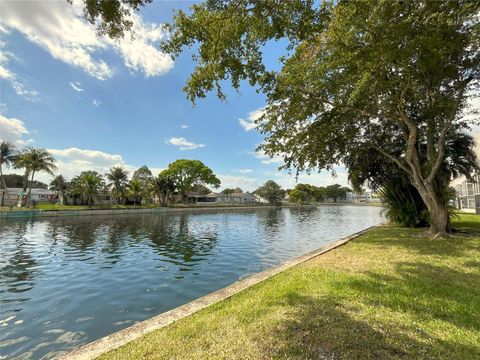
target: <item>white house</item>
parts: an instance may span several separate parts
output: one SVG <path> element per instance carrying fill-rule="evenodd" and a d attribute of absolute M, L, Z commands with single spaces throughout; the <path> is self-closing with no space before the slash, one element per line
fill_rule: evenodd
<path fill-rule="evenodd" d="M 473 176 L 473 181 L 464 180 L 455 186 L 456 196 L 455 206 L 465 212 L 480 213 L 480 173 Z"/>
<path fill-rule="evenodd" d="M 3 188 L 0 191 L 0 204 L 4 206 L 13 206 L 17 205 L 20 197 L 23 197 L 25 202 L 29 189 L 24 193 L 22 188 L 8 188 L 6 192 Z M 31 195 L 31 202 L 55 202 L 58 198 L 57 193 L 51 190 L 39 188 L 32 188 Z"/>
<path fill-rule="evenodd" d="M 198 194 L 193 194 L 189 195 L 189 200 L 195 203 L 201 204 L 204 203 L 221 203 L 244 204 L 254 204 L 260 201 L 258 199 L 253 193 L 247 192 L 245 193 L 233 193 L 229 194 L 217 193 L 212 193 L 204 195 Z"/>
<path fill-rule="evenodd" d="M 351 192 L 347 192 L 346 195 L 346 202 L 361 203 L 378 203 L 382 202 L 380 196 L 376 193 L 372 191 L 366 191 L 364 192 L 359 194 Z"/>

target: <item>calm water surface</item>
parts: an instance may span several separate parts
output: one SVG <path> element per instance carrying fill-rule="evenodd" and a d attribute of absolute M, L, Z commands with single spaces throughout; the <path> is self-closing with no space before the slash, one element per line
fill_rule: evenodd
<path fill-rule="evenodd" d="M 30 359 L 51 358 L 79 346 L 180 305 L 230 284 L 242 278 L 318 248 L 327 243 L 382 221 L 380 207 L 324 206 L 316 208 L 295 208 L 225 211 L 202 213 L 154 214 L 41 219 L 37 220 L 0 220 L 0 353 L 3 358 Z"/>

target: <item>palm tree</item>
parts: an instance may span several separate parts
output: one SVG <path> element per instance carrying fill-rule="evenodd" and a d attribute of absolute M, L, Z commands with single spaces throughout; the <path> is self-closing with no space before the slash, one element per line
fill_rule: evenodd
<path fill-rule="evenodd" d="M 65 201 L 65 194 L 67 187 L 68 189 L 68 184 L 66 180 L 63 176 L 64 175 L 57 175 L 50 183 L 50 187 L 49 185 L 50 190 L 52 190 L 56 191 L 59 196 L 60 200 L 60 205 L 63 205 Z"/>
<path fill-rule="evenodd" d="M 127 186 L 128 174 L 127 170 L 120 166 L 115 166 L 117 167 L 112 167 L 106 175 L 107 179 L 110 181 L 107 185 L 107 187 L 112 188 L 112 195 L 114 194 L 118 205 L 120 201 L 120 197 L 123 197 Z"/>
<path fill-rule="evenodd" d="M 227 200 L 228 203 L 229 199 L 230 195 L 234 193 L 235 191 L 236 190 L 229 188 L 227 188 L 223 190 L 222 193 L 223 194 L 226 196 Z"/>
<path fill-rule="evenodd" d="M 13 161 L 14 161 L 15 157 L 15 149 L 12 143 L 7 140 L 3 140 L 0 144 L 0 177 L 2 182 L 2 186 L 8 195 L 8 190 L 3 174 L 3 165 L 7 166 L 8 168 Z M 3 196 L 2 198 L 2 206 L 3 204 Z"/>
<path fill-rule="evenodd" d="M 56 162 L 55 158 L 47 151 L 43 149 L 31 147 L 28 147 L 20 153 L 16 158 L 16 166 L 25 168 L 30 177 L 29 188 L 27 202 L 26 206 L 28 207 L 30 205 L 32 188 L 34 177 L 36 172 L 44 171 L 50 174 L 50 175 L 54 175 L 54 170 L 56 170 L 55 162 Z"/>
<path fill-rule="evenodd" d="M 129 196 L 133 197 L 134 201 L 134 206 L 136 206 L 137 200 L 139 197 L 140 199 L 140 204 L 141 202 L 141 196 L 143 192 L 143 183 L 140 179 L 136 178 L 132 179 L 128 185 L 128 188 Z"/>
<path fill-rule="evenodd" d="M 98 192 L 105 187 L 104 181 L 101 175 L 94 171 L 83 171 L 79 176 L 77 180 L 76 178 L 77 183 L 80 188 L 82 193 L 87 199 L 89 207 L 93 205 L 93 201 Z"/>
<path fill-rule="evenodd" d="M 5 190 L 8 190 L 5 181 L 3 174 L 3 165 L 4 165 L 8 168 L 14 160 L 15 158 L 15 148 L 13 144 L 9 141 L 7 140 L 3 140 L 0 144 L 0 176 L 2 181 L 2 185 Z"/>
<path fill-rule="evenodd" d="M 173 179 L 164 173 L 160 173 L 157 177 L 153 179 L 152 187 L 152 191 L 158 198 L 161 206 L 167 206 L 170 196 L 175 190 L 175 185 Z"/>

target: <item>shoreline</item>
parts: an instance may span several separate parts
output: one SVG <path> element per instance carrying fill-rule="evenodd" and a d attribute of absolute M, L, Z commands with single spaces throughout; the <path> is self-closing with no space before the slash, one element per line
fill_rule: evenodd
<path fill-rule="evenodd" d="M 253 275 L 247 278 L 235 282 L 230 285 L 187 303 L 118 331 L 94 341 L 81 346 L 76 349 L 53 358 L 59 360 L 86 360 L 94 359 L 101 355 L 118 348 L 151 332 L 165 327 L 173 323 L 200 311 L 214 304 L 218 303 L 271 278 L 295 266 L 328 252 L 341 246 L 375 228 L 383 226 L 387 223 L 383 222 L 369 227 L 340 239 L 334 241 L 306 254 L 296 257 L 281 264 Z"/>
<path fill-rule="evenodd" d="M 170 207 L 135 208 L 127 209 L 123 208 L 115 209 L 93 209 L 49 210 L 36 209 L 26 210 L 16 210 L 0 211 L 0 220 L 6 219 L 29 218 L 61 217 L 76 216 L 118 215 L 135 214 L 188 212 L 205 211 L 232 210 L 250 210 L 270 208 L 296 208 L 305 207 L 328 206 L 381 206 L 381 204 L 371 203 L 320 203 L 316 204 L 292 204 L 270 205 L 266 204 L 258 205 L 225 205 L 221 206 L 217 205 L 213 206 L 206 205 L 194 206 Z"/>

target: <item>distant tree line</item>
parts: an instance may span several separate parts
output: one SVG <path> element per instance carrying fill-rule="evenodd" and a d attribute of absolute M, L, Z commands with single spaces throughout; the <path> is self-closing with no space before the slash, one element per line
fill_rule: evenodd
<path fill-rule="evenodd" d="M 136 170 L 130 180 L 127 169 L 121 166 L 112 166 L 105 175 L 91 170 L 82 172 L 69 181 L 62 175 L 54 175 L 56 159 L 44 149 L 29 147 L 18 151 L 13 144 L 4 139 L 0 143 L 0 175 L 2 188 L 8 192 L 9 187 L 22 187 L 24 191 L 28 190 L 26 206 L 30 205 L 32 187 L 47 188 L 46 184 L 34 180 L 34 176 L 39 172 L 46 172 L 55 177 L 50 183 L 48 188 L 58 193 L 61 204 L 66 204 L 68 198 L 72 198 L 78 204 L 94 205 L 100 193 L 111 194 L 116 204 L 132 203 L 136 205 L 144 202 L 153 204 L 154 198 L 158 198 L 160 205 L 166 206 L 171 202 L 173 193 L 176 191 L 180 194 L 182 201 L 187 202 L 189 192 L 197 191 L 205 193 L 211 192 L 206 186 L 208 185 L 218 189 L 221 183 L 211 169 L 198 160 L 181 159 L 172 163 L 155 177 L 147 166 L 143 166 Z M 14 174 L 3 175 L 3 167 L 25 170 L 23 176 Z"/>
<path fill-rule="evenodd" d="M 298 184 L 294 189 L 289 192 L 290 201 L 297 203 L 304 203 L 321 202 L 328 201 L 328 199 L 332 199 L 335 203 L 338 200 L 345 200 L 348 192 L 353 192 L 350 188 L 335 184 L 324 187 L 318 187 L 313 185 L 307 184 Z"/>
<path fill-rule="evenodd" d="M 6 187 L 11 188 L 25 188 L 25 190 L 28 186 L 28 182 L 25 181 L 25 177 L 21 175 L 15 174 L 5 174 L 4 177 Z M 33 183 L 33 188 L 48 189 L 48 184 L 44 183 L 40 181 L 34 180 Z"/>
<path fill-rule="evenodd" d="M 172 203 L 174 194 L 178 194 L 182 202 L 188 203 L 190 194 L 206 195 L 212 192 L 209 187 L 218 188 L 221 183 L 213 171 L 199 160 L 180 159 L 171 163 L 155 177 L 150 169 L 145 165 L 135 170 L 130 179 L 128 170 L 121 166 L 112 166 L 105 175 L 92 170 L 84 171 L 69 181 L 61 174 L 54 177 L 48 186 L 41 182 L 34 180 L 35 174 L 42 171 L 54 175 L 56 161 L 52 155 L 44 149 L 29 147 L 19 151 L 8 141 L 0 141 L 0 173 L 3 188 L 23 188 L 28 194 L 26 206 L 29 206 L 32 188 L 47 188 L 57 192 L 60 204 L 81 205 L 92 206 L 99 201 L 99 196 L 110 196 L 113 203 L 119 205 L 133 204 L 134 206 L 144 204 L 154 204 L 156 199 L 160 206 L 167 206 Z M 292 190 L 285 190 L 279 185 L 270 179 L 252 193 L 275 205 L 281 203 L 288 193 L 291 201 L 298 203 L 308 203 L 324 201 L 331 199 L 335 201 L 345 198 L 346 194 L 350 189 L 336 184 L 325 187 L 318 187 L 306 184 L 299 184 Z M 24 170 L 24 175 L 12 174 L 4 175 L 2 171 L 4 166 Z M 242 188 L 226 188 L 222 192 L 227 198 L 234 193 L 243 193 Z"/>

